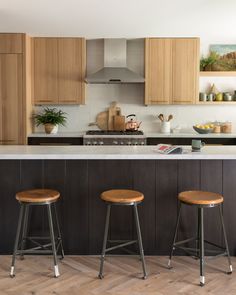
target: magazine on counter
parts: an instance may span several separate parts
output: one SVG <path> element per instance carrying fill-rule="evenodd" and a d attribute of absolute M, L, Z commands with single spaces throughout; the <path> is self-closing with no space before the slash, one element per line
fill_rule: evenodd
<path fill-rule="evenodd" d="M 156 151 L 162 154 L 182 154 L 183 152 L 183 148 L 180 146 L 171 145 L 165 144 L 159 144 L 155 147 L 155 151 Z"/>

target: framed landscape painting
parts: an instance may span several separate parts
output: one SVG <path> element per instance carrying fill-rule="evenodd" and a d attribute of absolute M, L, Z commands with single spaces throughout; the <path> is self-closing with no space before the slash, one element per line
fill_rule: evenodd
<path fill-rule="evenodd" d="M 236 45 L 234 44 L 226 44 L 222 45 L 210 45 L 210 54 L 214 56 L 215 60 L 216 61 L 212 64 L 211 69 L 213 71 L 236 71 Z"/>

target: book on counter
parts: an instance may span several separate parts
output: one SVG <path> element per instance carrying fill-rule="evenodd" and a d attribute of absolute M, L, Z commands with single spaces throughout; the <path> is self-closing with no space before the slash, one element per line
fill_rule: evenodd
<path fill-rule="evenodd" d="M 182 154 L 183 152 L 183 148 L 180 146 L 164 144 L 158 144 L 155 149 L 155 151 L 156 151 L 162 154 Z"/>

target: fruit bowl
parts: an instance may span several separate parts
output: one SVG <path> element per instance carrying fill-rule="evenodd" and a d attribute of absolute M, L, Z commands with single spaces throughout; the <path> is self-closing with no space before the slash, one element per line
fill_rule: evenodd
<path fill-rule="evenodd" d="M 200 128 L 196 126 L 193 126 L 193 128 L 197 133 L 202 134 L 207 134 L 212 132 L 213 130 L 213 128 Z"/>

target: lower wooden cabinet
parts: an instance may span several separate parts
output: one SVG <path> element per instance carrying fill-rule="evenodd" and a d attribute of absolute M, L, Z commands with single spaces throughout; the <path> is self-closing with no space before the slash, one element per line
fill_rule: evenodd
<path fill-rule="evenodd" d="M 200 46 L 198 38 L 147 38 L 145 44 L 145 105 L 160 104 L 195 104 L 198 98 L 199 80 L 199 56 Z"/>

